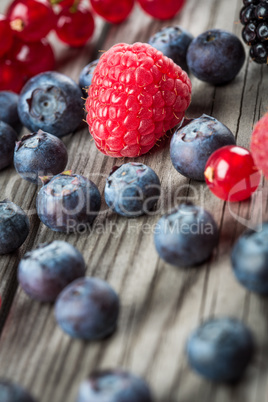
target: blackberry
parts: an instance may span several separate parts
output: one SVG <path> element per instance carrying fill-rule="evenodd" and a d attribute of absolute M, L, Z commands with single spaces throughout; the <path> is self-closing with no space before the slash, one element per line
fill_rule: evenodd
<path fill-rule="evenodd" d="M 244 5 L 247 6 L 253 4 L 254 5 L 258 4 L 259 0 L 243 0 Z"/>
<path fill-rule="evenodd" d="M 256 19 L 256 17 L 255 12 L 256 8 L 254 5 L 251 5 L 244 7 L 241 9 L 240 16 L 240 20 L 243 25 L 245 25 L 252 21 L 255 21 Z"/>
<path fill-rule="evenodd" d="M 268 0 L 243 0 L 244 5 L 240 12 L 240 21 L 244 26 L 242 32 L 242 38 L 245 43 L 250 46 L 250 58 L 257 63 L 262 64 L 267 63 L 268 53 Z"/>
<path fill-rule="evenodd" d="M 258 41 L 257 30 L 256 24 L 253 22 L 251 22 L 244 27 L 242 31 L 242 38 L 244 42 L 248 45 L 250 45 L 254 44 Z"/>
<path fill-rule="evenodd" d="M 267 40 L 268 40 L 268 25 L 265 21 L 264 23 L 260 23 L 257 28 L 257 35 L 261 42 L 263 42 Z"/>
<path fill-rule="evenodd" d="M 256 19 L 261 20 L 259 21 L 267 20 L 268 18 L 268 3 L 266 2 L 261 1 L 256 7 L 255 12 Z"/>
<path fill-rule="evenodd" d="M 252 46 L 251 45 L 250 54 L 251 58 L 257 63 L 260 64 L 267 63 L 268 51 L 267 46 L 263 43 L 258 43 Z"/>

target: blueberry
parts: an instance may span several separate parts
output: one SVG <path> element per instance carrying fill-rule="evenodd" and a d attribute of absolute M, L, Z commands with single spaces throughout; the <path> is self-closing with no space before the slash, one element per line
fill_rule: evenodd
<path fill-rule="evenodd" d="M 113 289 L 109 286 L 107 282 L 97 278 L 92 278 L 87 277 L 77 279 L 65 288 L 60 294 L 57 299 L 55 307 L 55 316 L 60 328 L 72 337 L 88 340 L 95 340 L 102 339 L 112 334 L 115 330 L 119 313 L 119 298 Z"/>
<path fill-rule="evenodd" d="M 182 128 L 178 128 L 175 132 L 170 143 L 170 154 L 173 165 L 178 172 L 187 177 L 196 180 L 204 181 L 204 172 L 206 163 L 210 155 L 217 149 L 226 145 L 235 145 L 236 143 L 235 138 L 230 130 L 224 125 L 214 118 L 203 114 L 201 117 L 194 119 Z"/>
<path fill-rule="evenodd" d="M 236 277 L 240 283 L 250 290 L 262 294 L 268 294 L 268 222 L 262 224 L 262 226 L 258 227 L 254 230 L 247 230 L 237 241 L 232 251 L 231 257 L 233 270 Z"/>
<path fill-rule="evenodd" d="M 119 215 L 130 217 L 136 217 L 145 214 L 149 214 L 154 208 L 160 196 L 160 182 L 158 177 L 154 171 L 146 165 L 139 163 L 130 162 L 122 165 L 119 167 L 114 167 L 106 181 L 105 192 L 105 199 L 108 206 Z"/>
<path fill-rule="evenodd" d="M 11 164 L 13 160 L 14 150 L 17 138 L 17 135 L 13 128 L 4 122 L 0 120 L 0 171 Z"/>
<path fill-rule="evenodd" d="M 193 39 L 192 35 L 184 29 L 179 26 L 169 26 L 163 28 L 149 39 L 148 43 L 155 48 L 160 51 L 166 56 L 172 59 L 176 64 L 180 65 L 182 69 L 187 70 L 186 56 L 188 48 Z"/>
<path fill-rule="evenodd" d="M 3 402 L 35 402 L 35 401 L 31 395 L 19 385 L 8 380 L 4 379 L 0 379 L 0 401 Z"/>
<path fill-rule="evenodd" d="M 19 264 L 18 271 L 18 279 L 20 284 L 23 289 L 31 298 L 44 302 L 51 302 L 55 301 L 60 292 L 70 283 L 76 279 L 85 275 L 85 263 L 83 257 L 79 251 L 70 244 L 64 241 L 54 241 L 51 243 L 40 244 L 36 249 L 25 254 Z"/>
<path fill-rule="evenodd" d="M 93 373 L 91 376 L 81 383 L 78 395 L 76 402 L 151 402 L 153 401 L 149 387 L 144 381 L 144 380 L 128 372 L 117 369 L 112 370 L 106 370 Z"/>
<path fill-rule="evenodd" d="M 86 65 L 81 72 L 79 79 L 79 85 L 85 97 L 86 96 L 87 98 L 88 93 L 88 89 L 91 84 L 94 71 L 97 65 L 99 60 L 97 59 Z"/>
<path fill-rule="evenodd" d="M 29 80 L 22 89 L 19 99 L 18 106 L 18 110 L 21 121 L 30 131 L 35 132 L 41 129 L 58 137 L 64 136 L 76 130 L 80 124 L 84 116 L 82 94 L 81 90 L 77 84 L 70 78 L 62 74 L 55 72 L 46 72 L 37 75 Z"/>
<path fill-rule="evenodd" d="M 19 96 L 17 94 L 10 91 L 0 91 L 0 120 L 6 123 L 12 127 L 18 132 L 21 127 L 21 125 L 17 109 Z"/>
<path fill-rule="evenodd" d="M 85 177 L 67 171 L 52 177 L 47 178 L 44 185 L 39 192 L 36 200 L 37 208 L 37 212 L 40 219 L 44 224 L 53 230 L 67 233 L 74 232 L 82 233 L 89 229 L 96 217 L 100 209 L 101 201 L 101 197 L 98 189 L 94 183 Z"/>
<path fill-rule="evenodd" d="M 7 254 L 12 252 L 19 248 L 24 242 L 28 236 L 30 227 L 28 218 L 24 211 L 18 206 L 12 202 L 7 200 L 5 200 L 0 202 L 0 254 Z"/>
<path fill-rule="evenodd" d="M 210 380 L 226 382 L 233 382 L 238 380 L 244 372 L 252 357 L 254 350 L 254 342 L 253 337 L 249 329 L 241 322 L 232 318 L 217 318 L 208 320 L 193 332 L 189 338 L 187 344 L 187 354 L 191 367 L 201 375 Z"/>
<path fill-rule="evenodd" d="M 55 175 L 64 171 L 67 164 L 68 158 L 67 150 L 63 142 L 58 138 L 48 133 L 39 130 L 38 132 L 27 135 L 24 136 L 16 145 L 14 156 L 14 164 L 17 171 L 21 176 L 24 179 L 36 184 L 41 184 L 40 176 Z"/>
<path fill-rule="evenodd" d="M 245 60 L 245 52 L 242 44 L 238 37 L 231 33 L 217 29 L 213 29 L 203 33 L 193 40 L 188 49 L 187 54 L 187 63 L 189 68 L 196 77 L 201 80 L 214 85 L 219 85 L 228 83 L 236 77 L 243 65 Z"/>
<path fill-rule="evenodd" d="M 189 204 L 181 204 L 169 213 L 161 217 L 156 226 L 154 232 L 154 238 L 156 249 L 161 258 L 172 265 L 179 266 L 192 266 L 197 265 L 207 260 L 210 256 L 214 248 L 217 244 L 219 235 L 217 226 L 212 216 L 206 211 L 200 207 Z"/>

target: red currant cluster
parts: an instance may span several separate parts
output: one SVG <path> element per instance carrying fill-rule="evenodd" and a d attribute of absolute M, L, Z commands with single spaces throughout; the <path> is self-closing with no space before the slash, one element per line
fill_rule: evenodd
<path fill-rule="evenodd" d="M 97 13 L 102 17 L 109 22 L 114 23 L 120 23 L 124 21 L 128 16 L 132 10 L 135 2 L 135 0 L 90 0 L 93 9 Z M 154 18 L 164 20 L 172 18 L 178 13 L 184 4 L 186 0 L 137 0 L 139 4 L 143 9 L 147 13 Z"/>
<path fill-rule="evenodd" d="M 93 10 L 107 21 L 111 23 L 120 23 L 128 17 L 134 5 L 134 0 L 14 0 L 10 5 L 5 15 L 0 15 L 0 90 L 11 90 L 19 93 L 26 80 L 37 74 L 55 68 L 55 59 L 52 47 L 46 37 L 53 29 L 61 41 L 72 47 L 80 47 L 86 44 L 94 32 L 94 20 L 90 8 L 90 3 Z M 164 5 L 162 0 L 137 0 L 143 9 L 155 18 L 164 19 L 172 18 L 182 7 L 185 0 L 166 0 Z"/>
<path fill-rule="evenodd" d="M 94 28 L 94 20 L 89 7 L 82 6 L 80 0 L 14 0 L 8 8 L 5 15 L 0 15 L 0 90 L 11 90 L 15 92 L 19 92 L 26 81 L 33 76 L 39 73 L 49 70 L 54 70 L 55 66 L 55 59 L 53 50 L 46 36 L 54 29 L 59 39 L 70 46 L 77 47 L 83 46 L 93 34 Z"/>

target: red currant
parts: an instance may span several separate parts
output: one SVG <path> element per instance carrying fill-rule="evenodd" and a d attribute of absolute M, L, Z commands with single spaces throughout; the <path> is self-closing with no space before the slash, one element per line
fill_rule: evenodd
<path fill-rule="evenodd" d="M 78 5 L 70 8 L 66 8 L 62 10 L 59 14 L 56 29 L 56 33 L 60 40 L 70 46 L 75 47 L 80 47 L 86 44 L 86 43 L 92 35 L 94 31 L 94 20 L 90 10 L 85 8 Z"/>
<path fill-rule="evenodd" d="M 39 41 L 41 39 L 47 36 L 48 33 L 55 27 L 56 23 L 56 17 L 53 11 L 51 6 L 47 3 L 36 0 L 17 0 L 11 4 L 7 11 L 7 15 L 10 20 L 10 25 L 14 33 L 19 38 L 24 41 L 29 42 Z"/>
<path fill-rule="evenodd" d="M 213 193 L 218 197 L 224 200 L 235 202 L 244 200 L 250 197 L 253 192 L 255 192 L 260 182 L 261 175 L 256 166 L 250 152 L 246 149 L 238 146 L 228 145 L 216 150 L 210 157 L 207 162 L 204 173 L 206 182 Z"/>
<path fill-rule="evenodd" d="M 185 2 L 185 0 L 138 0 L 138 1 L 140 5 L 144 10 L 146 12 L 153 17 L 157 19 L 164 20 L 173 18 L 180 10 L 183 6 Z"/>
<path fill-rule="evenodd" d="M 12 31 L 9 25 L 9 21 L 8 20 L 4 15 L 0 14 L 0 57 L 1 57 L 11 48 L 13 40 L 13 36 Z"/>
<path fill-rule="evenodd" d="M 28 79 L 33 76 L 42 72 L 55 69 L 55 59 L 54 54 L 52 48 L 47 39 L 43 38 L 40 42 L 35 42 L 27 43 L 17 40 L 8 54 L 8 56 L 11 60 L 16 62 L 23 70 L 27 76 Z"/>
<path fill-rule="evenodd" d="M 9 60 L 1 59 L 0 60 L 0 90 L 9 90 L 18 93 L 20 92 L 25 82 L 25 78 L 24 74 L 20 70 L 17 64 Z"/>
<path fill-rule="evenodd" d="M 106 20 L 111 23 L 120 23 L 126 19 L 132 10 L 134 4 L 134 0 L 90 0 L 93 10 Z"/>

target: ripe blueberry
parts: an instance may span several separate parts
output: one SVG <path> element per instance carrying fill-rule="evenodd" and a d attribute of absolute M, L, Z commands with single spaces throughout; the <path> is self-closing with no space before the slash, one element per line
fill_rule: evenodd
<path fill-rule="evenodd" d="M 251 291 L 268 295 L 268 222 L 267 222 L 256 228 L 256 230 L 247 230 L 238 240 L 233 248 L 231 257 L 232 263 L 233 271 L 238 281 Z"/>
<path fill-rule="evenodd" d="M 94 71 L 97 65 L 99 60 L 98 59 L 91 62 L 84 67 L 80 74 L 79 81 L 79 85 L 85 96 L 89 95 L 88 94 L 88 89 L 91 84 Z"/>
<path fill-rule="evenodd" d="M 0 379 L 0 401 L 3 402 L 35 402 L 35 399 L 25 390 L 19 385 L 8 380 L 4 379 Z"/>
<path fill-rule="evenodd" d="M 245 52 L 242 43 L 236 36 L 231 33 L 217 29 L 213 29 L 203 33 L 193 40 L 188 49 L 187 54 L 187 63 L 189 68 L 196 77 L 201 80 L 214 85 L 218 85 L 225 84 L 233 80 L 243 66 L 245 59 Z"/>
<path fill-rule="evenodd" d="M 88 340 L 95 340 L 104 338 L 113 333 L 116 327 L 119 310 L 119 300 L 117 295 L 113 289 L 109 286 L 107 282 L 97 278 L 92 278 L 87 277 L 77 279 L 65 288 L 60 294 L 57 299 L 55 307 L 55 316 L 60 328 L 72 337 Z"/>
<path fill-rule="evenodd" d="M 88 378 L 81 383 L 78 395 L 76 402 L 151 402 L 153 401 L 149 387 L 144 381 L 144 380 L 128 372 L 117 369 L 112 370 L 106 370 L 94 373 Z"/>
<path fill-rule="evenodd" d="M 166 56 L 170 58 L 183 69 L 187 71 L 187 67 L 186 58 L 187 50 L 189 46 L 193 39 L 192 35 L 184 29 L 179 26 L 168 26 L 163 28 L 149 39 L 148 43 L 155 48 L 160 51 Z"/>
<path fill-rule="evenodd" d="M 81 90 L 77 84 L 70 78 L 62 74 L 55 72 L 46 72 L 37 75 L 29 80 L 23 88 L 19 98 L 18 107 L 19 116 L 22 122 L 30 131 L 35 132 L 41 129 L 58 137 L 64 136 L 76 130 L 80 124 L 84 116 L 82 94 Z"/>
<path fill-rule="evenodd" d="M 118 214 L 128 217 L 136 217 L 145 214 L 149 214 L 154 208 L 160 196 L 160 182 L 158 177 L 154 171 L 146 165 L 139 163 L 130 162 L 122 165 L 119 167 L 114 167 L 106 181 L 105 192 L 105 199 L 108 206 Z"/>
<path fill-rule="evenodd" d="M 181 204 L 169 213 L 161 217 L 155 228 L 154 234 L 154 238 L 156 249 L 161 258 L 167 262 L 175 266 L 193 266 L 204 262 L 209 258 L 218 242 L 218 228 L 212 216 L 206 211 L 200 207 L 189 204 Z"/>
<path fill-rule="evenodd" d="M 40 176 L 55 175 L 64 171 L 68 160 L 68 155 L 67 150 L 63 142 L 58 138 L 53 135 L 46 133 L 41 130 L 37 131 L 39 132 L 26 135 L 16 144 L 14 156 L 14 164 L 17 171 L 21 176 L 24 179 L 36 184 L 41 184 Z"/>
<path fill-rule="evenodd" d="M 170 145 L 170 154 L 173 165 L 178 172 L 187 177 L 196 180 L 204 181 L 204 172 L 207 160 L 214 151 L 219 148 L 226 145 L 236 145 L 235 137 L 227 127 L 217 120 L 204 114 L 200 117 L 192 120 L 185 126 L 176 130 L 172 138 Z"/>
<path fill-rule="evenodd" d="M 235 319 L 229 318 L 218 318 L 209 320 L 204 323 L 192 333 L 187 342 L 187 353 L 190 365 L 199 374 L 210 380 L 216 381 L 229 382 L 237 381 L 244 372 L 252 357 L 254 350 L 254 341 L 251 333 L 247 327 L 241 322 Z"/>
<path fill-rule="evenodd" d="M 9 91 L 0 91 L 0 120 L 6 123 L 12 127 L 17 131 L 21 128 L 20 120 L 19 119 L 17 107 L 18 103 L 19 96 L 13 92 Z"/>
<path fill-rule="evenodd" d="M 12 252 L 19 248 L 24 242 L 28 236 L 30 227 L 28 218 L 24 211 L 18 206 L 12 202 L 7 200 L 5 200 L 0 202 L 0 254 L 7 254 Z"/>
<path fill-rule="evenodd" d="M 25 254 L 19 264 L 18 271 L 18 281 L 25 292 L 32 298 L 42 302 L 53 302 L 64 288 L 70 283 L 76 279 L 85 275 L 85 263 L 83 257 L 79 251 L 70 244 L 64 241 L 54 241 L 51 243 L 40 244 L 36 249 Z"/>
<path fill-rule="evenodd" d="M 14 150 L 17 138 L 17 135 L 13 128 L 4 122 L 0 120 L 0 171 L 11 164 L 13 160 Z"/>
<path fill-rule="evenodd" d="M 67 171 L 52 177 L 43 177 L 44 185 L 39 192 L 37 198 L 37 212 L 40 219 L 44 224 L 53 230 L 63 232 L 77 232 L 81 233 L 86 231 L 95 219 L 100 209 L 101 201 L 99 190 L 93 182 L 82 176 Z"/>

